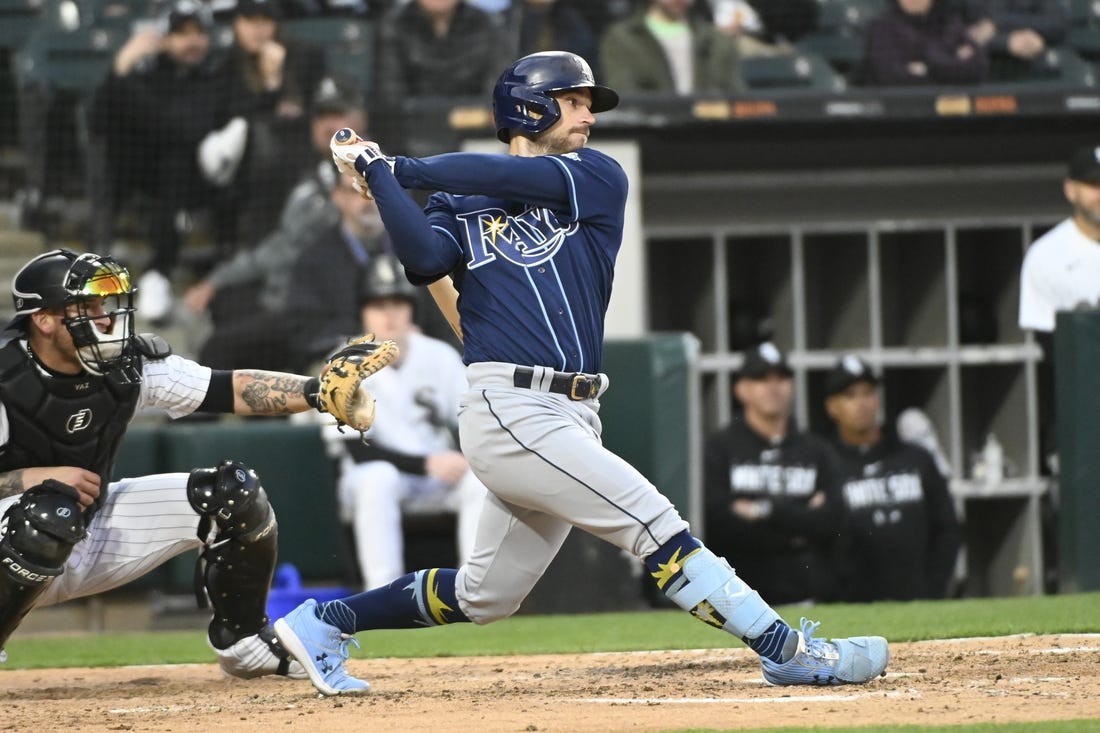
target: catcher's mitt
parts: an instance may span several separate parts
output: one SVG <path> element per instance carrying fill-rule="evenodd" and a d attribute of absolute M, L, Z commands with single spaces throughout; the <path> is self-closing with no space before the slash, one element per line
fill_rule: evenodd
<path fill-rule="evenodd" d="M 319 376 L 318 411 L 331 414 L 336 420 L 338 427 L 346 425 L 360 432 L 366 431 L 373 423 L 375 408 L 375 400 L 362 384 L 365 379 L 395 361 L 399 354 L 398 346 L 392 339 L 375 343 L 373 333 L 349 340 L 347 345 L 329 357 Z"/>

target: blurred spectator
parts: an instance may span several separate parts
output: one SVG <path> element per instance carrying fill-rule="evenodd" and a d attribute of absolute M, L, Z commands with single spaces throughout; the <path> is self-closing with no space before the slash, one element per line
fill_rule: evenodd
<path fill-rule="evenodd" d="M 331 198 L 341 213 L 340 222 L 317 233 L 312 243 L 302 252 L 293 268 L 293 286 L 292 307 L 296 314 L 310 324 L 297 340 L 308 361 L 322 356 L 330 350 L 338 337 L 358 334 L 358 320 L 359 292 L 363 274 L 376 257 L 391 250 L 390 241 L 374 201 L 364 197 L 355 190 L 349 177 L 337 175 Z"/>
<path fill-rule="evenodd" d="M 169 13 L 166 34 L 149 28 L 135 33 L 117 53 L 109 76 L 97 91 L 90 118 L 91 131 L 105 146 L 107 191 L 93 191 L 93 209 L 107 218 L 96 230 L 108 241 L 92 242 L 97 246 L 109 245 L 116 206 L 134 192 L 146 192 L 152 199 L 149 215 L 149 242 L 154 254 L 138 282 L 139 305 L 145 317 L 155 322 L 168 316 L 172 303 L 171 277 L 179 256 L 181 228 L 190 212 L 201 207 L 213 209 L 215 239 L 224 245 L 232 241 L 236 205 L 228 188 L 243 153 L 247 124 L 225 68 L 210 63 L 210 34 L 212 19 L 208 8 L 195 0 L 177 0 Z"/>
<path fill-rule="evenodd" d="M 600 63 L 605 75 L 605 82 L 620 93 L 657 92 L 684 95 L 699 93 L 731 93 L 744 90 L 739 68 L 740 54 L 736 37 L 719 31 L 713 23 L 693 17 L 690 12 L 695 0 L 650 0 L 648 6 L 634 15 L 611 26 L 600 43 Z"/>
<path fill-rule="evenodd" d="M 961 531 L 947 483 L 932 454 L 917 445 L 901 441 L 893 430 L 880 424 L 878 379 L 866 364 L 852 355 L 845 355 L 826 376 L 826 412 L 836 426 L 834 446 L 839 454 L 846 530 L 838 558 L 838 572 L 846 601 L 904 600 L 946 597 L 961 543 Z"/>
<path fill-rule="evenodd" d="M 492 0 L 466 0 L 470 5 L 479 9 L 493 16 L 502 16 L 512 8 L 516 4 L 523 1 L 523 0 Z"/>
<path fill-rule="evenodd" d="M 328 438 L 340 444 L 342 456 L 338 487 L 342 518 L 353 525 L 357 555 L 366 590 L 378 587 L 404 575 L 402 513 L 414 504 L 419 510 L 456 512 L 457 564 L 463 563 L 471 551 L 486 490 L 473 473 L 456 443 L 458 400 L 467 389 L 466 370 L 458 353 L 445 343 L 417 333 L 413 319 L 419 301 L 417 288 L 408 282 L 397 259 L 391 255 L 379 255 L 368 266 L 359 289 L 361 329 L 381 339 L 395 339 L 401 349 L 398 362 L 367 379 L 365 385 L 377 401 L 375 422 L 362 441 L 359 435 L 325 431 Z"/>
<path fill-rule="evenodd" d="M 569 51 L 582 57 L 592 65 L 597 61 L 596 37 L 583 15 L 568 3 L 561 0 L 517 0 L 511 7 L 506 16 L 506 24 L 511 38 L 517 40 L 518 45 L 512 56 L 518 58 L 532 53 L 555 50 Z"/>
<path fill-rule="evenodd" d="M 740 25 L 745 33 L 771 43 L 790 43 L 816 28 L 819 8 L 817 0 L 709 0 L 715 23 L 721 29 L 728 29 Z"/>
<path fill-rule="evenodd" d="M 215 328 L 201 351 L 216 363 L 256 362 L 256 358 L 270 359 L 277 363 L 306 364 L 314 354 L 307 338 L 291 337 L 290 323 L 294 318 L 309 322 L 320 333 L 351 333 L 343 330 L 330 330 L 326 314 L 315 318 L 302 305 L 327 296 L 337 300 L 340 294 L 354 292 L 354 280 L 349 281 L 342 289 L 301 277 L 297 264 L 302 254 L 340 228 L 344 202 L 352 219 L 359 220 L 353 209 L 370 207 L 332 190 L 337 178 L 329 149 L 330 138 L 340 127 L 364 128 L 366 121 L 361 99 L 352 88 L 327 78 L 321 83 L 314 105 L 310 131 L 315 157 L 288 197 L 277 228 L 254 247 L 238 252 L 234 258 L 215 267 L 205 278 L 190 288 L 182 300 L 194 314 L 208 312 Z M 345 273 L 333 269 L 329 278 L 338 278 Z M 336 268 L 338 260 L 316 264 Z M 343 312 L 354 313 L 354 302 Z M 321 289 L 321 295 L 310 290 L 311 286 Z"/>
<path fill-rule="evenodd" d="M 984 47 L 973 40 L 961 14 L 949 0 L 888 0 L 888 8 L 870 23 L 867 33 L 867 43 L 860 81 L 870 85 L 974 84 L 984 81 L 988 72 L 988 60 Z"/>
<path fill-rule="evenodd" d="M 10 87 L 16 98 L 0 98 L 0 116 L 16 125 L 12 129 L 25 157 L 24 180 L 20 194 L 21 220 L 24 226 L 45 231 L 54 221 L 52 207 L 46 205 L 50 195 L 81 196 L 97 181 L 82 180 L 76 173 L 80 165 L 95 155 L 84 142 L 81 122 L 86 114 L 94 88 L 82 89 L 77 93 L 58 89 L 50 76 L 47 53 L 38 58 L 34 49 L 37 43 L 25 38 L 22 48 L 0 48 L 0 97 Z M 58 2 L 39 3 L 38 29 L 34 35 L 68 34 L 88 25 L 94 20 L 109 20 L 120 25 L 146 22 L 146 2 L 103 2 L 104 7 L 89 7 L 89 1 L 80 6 Z M 97 50 L 90 49 L 89 67 L 98 67 Z M 112 35 L 105 33 L 98 39 L 110 39 Z M 27 3 L 25 8 L 30 9 L 36 3 Z M 8 140 L 0 140 L 1 148 Z M 91 240 L 98 244 L 104 240 Z"/>
<path fill-rule="evenodd" d="M 736 40 L 740 58 L 765 55 L 774 55 L 790 53 L 791 47 L 782 34 L 773 33 L 766 25 L 763 16 L 748 0 L 711 0 L 710 15 L 702 14 L 712 20 L 717 29 Z M 779 45 L 772 45 L 766 39 L 776 38 Z"/>
<path fill-rule="evenodd" d="M 705 446 L 706 543 L 719 555 L 737 559 L 736 574 L 776 604 L 832 599 L 836 591 L 831 564 L 832 546 L 842 531 L 839 489 L 833 456 L 824 440 L 791 426 L 790 411 L 794 393 L 792 372 L 781 352 L 770 341 L 744 352 L 744 363 L 733 390 L 743 409 L 726 427 L 708 437 Z"/>
<path fill-rule="evenodd" d="M 601 38 L 610 25 L 629 16 L 634 13 L 637 7 L 643 0 L 603 0 L 599 2 L 593 2 L 589 0 L 560 0 L 563 4 L 568 5 L 579 13 L 586 21 L 597 39 Z"/>
<path fill-rule="evenodd" d="M 512 46 L 505 38 L 501 26 L 483 11 L 462 0 L 411 0 L 406 5 L 396 8 L 381 23 L 378 37 L 376 81 L 377 104 L 372 104 L 380 131 L 379 136 L 392 149 L 406 149 L 406 134 L 419 120 L 415 118 L 407 119 L 402 112 L 403 103 L 417 99 L 483 97 L 490 92 L 500 69 L 512 60 L 510 54 Z"/>
<path fill-rule="evenodd" d="M 238 220 L 238 246 L 250 246 L 270 230 L 270 222 L 276 216 L 303 163 L 313 158 L 308 142 L 309 113 L 313 94 L 325 72 L 323 51 L 310 45 L 283 41 L 280 36 L 281 7 L 276 0 L 237 0 L 233 25 L 234 43 L 228 50 L 226 61 L 236 82 L 235 96 L 240 100 L 249 123 L 247 142 L 239 184 L 247 196 L 240 196 Z"/>
<path fill-rule="evenodd" d="M 1065 38 L 1068 28 L 1067 12 L 1063 0 L 961 0 L 965 19 L 970 25 L 970 35 L 976 43 L 987 48 L 990 58 L 992 79 L 1011 80 L 1025 73 L 1034 61 L 1050 47 L 1058 45 Z"/>
<path fill-rule="evenodd" d="M 261 364 L 260 368 L 283 369 L 303 367 L 331 348 L 336 336 L 355 332 L 356 285 L 362 270 L 373 256 L 389 248 L 389 242 L 374 204 L 357 193 L 346 177 L 336 176 L 330 196 L 339 217 L 336 221 L 319 222 L 322 212 L 314 213 L 314 222 L 325 225 L 302 232 L 302 236 L 285 243 L 308 243 L 289 267 L 274 268 L 268 263 L 247 286 L 217 290 L 210 309 L 215 328 L 199 352 L 203 362 L 216 369 L 236 369 L 240 363 Z"/>

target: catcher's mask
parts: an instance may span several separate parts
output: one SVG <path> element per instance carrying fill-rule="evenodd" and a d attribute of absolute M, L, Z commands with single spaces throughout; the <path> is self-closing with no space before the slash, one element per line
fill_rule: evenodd
<path fill-rule="evenodd" d="M 584 88 L 590 89 L 592 96 L 591 113 L 597 113 L 613 109 L 619 102 L 618 94 L 609 88 L 596 84 L 590 65 L 581 56 L 563 51 L 549 51 L 531 54 L 516 61 L 498 77 L 493 94 L 493 107 L 498 140 L 507 144 L 513 133 L 535 135 L 548 129 L 562 117 L 560 107 L 552 92 Z"/>
<path fill-rule="evenodd" d="M 117 369 L 123 377 L 129 378 L 133 359 L 133 288 L 129 272 L 112 258 L 89 253 L 80 255 L 61 249 L 43 254 L 26 264 L 13 278 L 12 293 L 17 312 L 9 328 L 25 329 L 28 315 L 44 309 L 56 309 L 64 312 L 63 322 L 72 338 L 80 364 L 90 373 L 100 376 Z M 106 330 L 99 329 L 105 323 Z"/>

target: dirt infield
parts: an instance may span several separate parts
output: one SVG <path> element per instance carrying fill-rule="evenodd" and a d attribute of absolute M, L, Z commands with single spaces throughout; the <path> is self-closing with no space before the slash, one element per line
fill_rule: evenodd
<path fill-rule="evenodd" d="M 1018 637 L 895 644 L 887 676 L 865 686 L 830 688 L 776 688 L 763 685 L 754 656 L 746 650 L 707 650 L 516 657 L 351 660 L 349 670 L 374 682 L 374 693 L 357 698 L 319 698 L 308 683 L 273 679 L 226 681 L 214 665 L 12 671 L 1 671 L 4 713 L 0 731 L 273 731 L 310 728 L 316 731 L 483 732 L 549 731 L 566 733 L 667 730 L 685 728 L 745 728 L 808 725 L 831 726 L 882 723 L 934 724 L 1100 718 L 1100 634 Z"/>

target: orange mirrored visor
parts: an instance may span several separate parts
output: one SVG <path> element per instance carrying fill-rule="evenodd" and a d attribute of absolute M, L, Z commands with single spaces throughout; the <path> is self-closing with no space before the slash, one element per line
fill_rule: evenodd
<path fill-rule="evenodd" d="M 94 297 L 102 297 L 125 294 L 131 292 L 131 280 L 128 271 L 115 263 L 104 263 L 88 277 L 79 292 L 79 296 Z"/>

